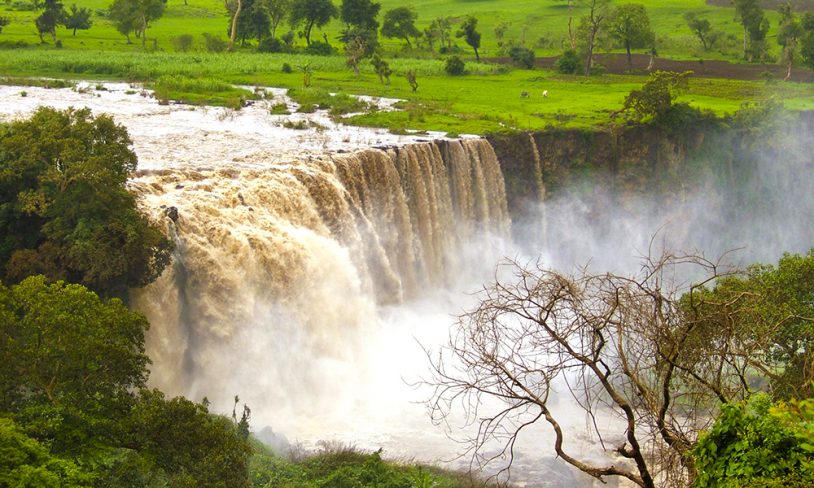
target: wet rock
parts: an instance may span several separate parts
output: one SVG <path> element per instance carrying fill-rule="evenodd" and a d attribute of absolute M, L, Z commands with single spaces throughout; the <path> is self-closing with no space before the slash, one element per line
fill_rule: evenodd
<path fill-rule="evenodd" d="M 177 207 L 173 206 L 172 206 L 165 208 L 165 213 L 167 217 L 171 219 L 173 222 L 177 222 L 177 220 L 179 217 L 179 213 Z"/>
<path fill-rule="evenodd" d="M 177 184 L 175 187 L 176 190 L 182 189 L 186 186 L 182 184 Z"/>

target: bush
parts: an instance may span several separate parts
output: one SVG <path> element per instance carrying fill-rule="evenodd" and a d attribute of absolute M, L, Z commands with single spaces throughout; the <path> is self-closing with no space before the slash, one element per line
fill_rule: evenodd
<path fill-rule="evenodd" d="M 452 76 L 456 76 L 463 75 L 465 71 L 465 64 L 463 60 L 458 56 L 452 56 L 447 58 L 445 66 L 445 71 L 448 75 Z"/>
<path fill-rule="evenodd" d="M 217 53 L 225 51 L 228 45 L 227 41 L 215 35 L 208 33 L 202 33 L 204 38 L 207 51 Z"/>
<path fill-rule="evenodd" d="M 278 53 L 286 51 L 286 47 L 284 43 L 278 39 L 274 37 L 269 36 L 262 39 L 258 46 L 258 51 L 266 53 Z"/>
<path fill-rule="evenodd" d="M 532 69 L 534 65 L 535 55 L 533 50 L 518 46 L 514 46 L 509 51 L 509 56 L 515 66 L 528 69 Z"/>
<path fill-rule="evenodd" d="M 282 64 L 281 71 L 284 73 L 289 74 L 293 72 L 293 70 L 290 64 L 286 62 Z"/>
<path fill-rule="evenodd" d="M 171 42 L 175 51 L 182 52 L 186 52 L 190 50 L 193 44 L 193 36 L 190 34 L 185 34 L 171 38 Z"/>
<path fill-rule="evenodd" d="M 580 58 L 574 50 L 570 49 L 564 51 L 560 58 L 555 62 L 555 66 L 558 72 L 565 74 L 578 74 L 582 68 L 582 64 Z"/>
<path fill-rule="evenodd" d="M 314 41 L 309 45 L 305 48 L 305 53 L 313 55 L 328 56 L 335 54 L 336 50 L 329 44 L 325 42 L 318 41 Z"/>

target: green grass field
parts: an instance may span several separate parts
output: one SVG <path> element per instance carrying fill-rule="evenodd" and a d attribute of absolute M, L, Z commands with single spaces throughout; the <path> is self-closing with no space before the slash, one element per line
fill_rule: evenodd
<path fill-rule="evenodd" d="M 607 123 L 609 114 L 620 108 L 627 93 L 641 85 L 647 78 L 638 75 L 564 76 L 549 71 L 511 69 L 503 65 L 467 63 L 467 76 L 451 77 L 444 74 L 444 60 L 424 52 L 404 52 L 397 41 L 385 41 L 385 56 L 394 72 L 389 85 L 381 84 L 368 61 L 363 62 L 361 76 L 355 76 L 341 56 L 310 56 L 299 54 L 259 54 L 250 46 L 233 53 L 212 54 L 204 51 L 202 32 L 215 33 L 225 38 L 227 17 L 221 0 L 178 0 L 169 0 L 166 13 L 148 32 L 148 39 L 156 39 L 158 49 L 145 52 L 136 40 L 129 46 L 104 17 L 94 16 L 94 27 L 75 36 L 61 27 L 58 33 L 64 47 L 56 50 L 51 43 L 40 44 L 33 21 L 36 12 L 9 10 L 10 3 L 0 4 L 0 16 L 10 17 L 12 22 L 0 34 L 0 76 L 123 80 L 152 83 L 160 97 L 233 106 L 246 94 L 218 84 L 227 83 L 302 88 L 303 76 L 298 67 L 309 65 L 313 70 L 313 87 L 325 91 L 402 98 L 402 112 L 376 112 L 351 119 L 354 124 L 387 127 L 397 132 L 409 129 L 478 134 L 507 129 L 530 130 L 553 126 L 588 127 Z M 419 13 L 419 25 L 426 26 L 435 17 L 468 13 L 481 19 L 484 57 L 497 54 L 493 27 L 502 21 L 511 23 L 506 39 L 525 39 L 527 45 L 539 45 L 538 54 L 560 53 L 566 35 L 568 12 L 565 0 L 530 1 L 478 0 L 420 0 L 411 3 Z M 681 100 L 720 115 L 736 111 L 742 103 L 776 97 L 795 110 L 814 110 L 814 89 L 810 84 L 712 79 L 695 79 Z M 703 13 L 719 28 L 738 36 L 741 32 L 732 8 L 707 7 L 702 0 L 645 1 L 660 42 L 660 56 L 694 59 L 700 46 L 684 24 L 683 13 L 692 9 Z M 174 53 L 171 38 L 183 33 L 194 34 L 196 44 L 190 53 Z M 419 91 L 412 93 L 404 75 L 410 69 L 418 74 Z M 80 3 L 96 11 L 105 9 L 111 0 L 87 0 Z M 338 47 L 339 20 L 326 27 L 329 38 Z M 405 3 L 398 0 L 381 0 L 383 11 Z M 737 60 L 737 51 L 703 55 Z M 1 49 L 16 42 L 26 42 L 27 48 Z M 284 62 L 293 68 L 292 74 L 281 71 Z M 776 12 L 767 12 L 775 30 Z M 547 90 L 550 96 L 542 98 L 542 91 Z"/>

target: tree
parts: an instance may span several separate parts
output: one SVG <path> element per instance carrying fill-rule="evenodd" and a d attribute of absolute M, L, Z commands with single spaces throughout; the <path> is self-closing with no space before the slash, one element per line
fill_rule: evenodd
<path fill-rule="evenodd" d="M 70 8 L 70 13 L 66 13 L 64 21 L 64 26 L 73 31 L 73 36 L 75 36 L 77 30 L 88 30 L 92 25 L 90 9 L 84 7 L 79 8 L 73 3 Z"/>
<path fill-rule="evenodd" d="M 137 38 L 140 38 L 142 42 L 142 47 L 146 47 L 146 32 L 151 22 L 156 21 L 162 17 L 166 6 L 166 0 L 114 0 L 110 8 L 109 18 L 112 20 L 118 31 L 127 37 L 130 44 L 129 33 L 134 32 Z"/>
<path fill-rule="evenodd" d="M 276 37 L 276 30 L 290 10 L 291 6 L 291 0 L 267 0 L 267 6 L 271 24 L 270 23 L 271 35 L 272 37 Z"/>
<path fill-rule="evenodd" d="M 47 33 L 50 34 L 54 42 L 56 42 L 56 27 L 64 23 L 65 13 L 62 2 L 58 0 L 45 0 L 42 5 L 43 11 L 35 20 L 35 22 L 41 42 L 44 42 L 43 35 Z"/>
<path fill-rule="evenodd" d="M 650 26 L 649 18 L 645 6 L 640 4 L 626 4 L 618 6 L 614 9 L 608 21 L 608 28 L 610 36 L 625 48 L 628 60 L 629 68 L 633 69 L 631 49 L 636 48 L 652 47 L 655 39 L 655 35 Z"/>
<path fill-rule="evenodd" d="M 407 7 L 398 7 L 385 12 L 381 29 L 381 33 L 384 37 L 404 39 L 409 48 L 413 48 L 409 37 L 417 37 L 421 34 L 415 25 L 417 18 L 417 14 L 414 9 Z"/>
<path fill-rule="evenodd" d="M 681 73 L 662 71 L 657 71 L 649 75 L 648 79 L 640 90 L 634 90 L 626 97 L 624 105 L 621 111 L 632 111 L 636 119 L 657 118 L 666 114 L 673 106 L 675 99 L 681 91 L 687 88 L 691 71 Z"/>
<path fill-rule="evenodd" d="M 390 77 L 393 71 L 389 68 L 389 64 L 376 53 L 372 57 L 370 62 L 378 76 L 381 84 L 390 84 Z"/>
<path fill-rule="evenodd" d="M 710 314 L 723 315 L 739 309 L 738 299 L 725 305 L 704 302 L 699 290 L 706 284 L 735 271 L 700 256 L 665 254 L 657 258 L 644 258 L 639 272 L 631 276 L 582 270 L 572 276 L 538 266 L 505 265 L 512 278 L 502 279 L 482 291 L 477 307 L 460 317 L 447 345 L 432 358 L 434 394 L 429 402 L 435 420 L 442 422 L 455 408 L 463 408 L 469 419 L 477 424 L 477 432 L 469 445 L 477 461 L 486 462 L 507 456 L 511 464 L 513 448 L 521 432 L 537 421 L 545 421 L 555 433 L 554 448 L 559 459 L 596 478 L 619 476 L 643 487 L 692 485 L 696 475 L 693 451 L 699 432 L 710 424 L 721 404 L 743 400 L 748 393 L 749 376 L 758 368 L 767 344 L 759 338 L 738 336 L 731 323 L 717 330 L 704 327 Z M 591 420 L 588 424 L 611 459 L 582 458 L 567 446 L 559 409 L 551 409 L 555 388 L 562 399 L 564 389 Z M 685 285 L 682 276 L 700 276 L 695 285 Z M 495 442 L 504 447 L 495 452 Z"/>
<path fill-rule="evenodd" d="M 814 13 L 806 13 L 802 22 L 803 34 L 801 40 L 800 52 L 804 62 L 809 68 L 814 69 Z"/>
<path fill-rule="evenodd" d="M 292 10 L 289 18 L 292 27 L 302 24 L 304 27 L 301 35 L 305 37 L 307 45 L 311 45 L 311 30 L 315 26 L 320 28 L 328 23 L 330 20 L 338 15 L 338 10 L 331 0 L 293 0 Z"/>
<path fill-rule="evenodd" d="M 480 46 L 481 34 L 477 30 L 478 19 L 473 16 L 468 16 L 464 21 L 456 34 L 456 37 L 463 37 L 468 45 L 473 48 L 476 56 L 476 60 L 479 61 L 479 57 L 478 50 Z"/>
<path fill-rule="evenodd" d="M 756 58 L 762 60 L 766 53 L 766 45 L 765 41 L 766 35 L 769 29 L 769 21 L 765 16 L 760 4 L 759 0 L 732 0 L 735 6 L 736 12 L 744 29 L 743 44 L 744 58 L 751 62 L 755 60 Z"/>
<path fill-rule="evenodd" d="M 781 18 L 777 37 L 777 41 L 782 47 L 781 60 L 787 65 L 787 72 L 784 80 L 787 80 L 791 77 L 792 69 L 797 53 L 799 42 L 804 33 L 802 25 L 797 18 L 790 4 L 787 4 L 780 7 L 780 12 Z"/>
<path fill-rule="evenodd" d="M 227 7 L 229 18 L 229 28 L 230 34 L 233 20 L 237 16 L 236 30 L 236 39 L 240 37 L 241 45 L 245 45 L 246 38 L 253 38 L 259 41 L 264 38 L 269 36 L 271 31 L 271 18 L 267 1 L 265 0 L 241 0 L 241 8 L 239 14 L 237 11 L 237 2 L 228 2 Z"/>
<path fill-rule="evenodd" d="M 440 42 L 442 48 L 446 47 L 447 49 L 451 48 L 451 21 L 449 17 L 440 17 L 435 19 L 434 19 L 430 25 L 429 29 L 433 38 L 437 38 Z"/>
<path fill-rule="evenodd" d="M 584 47 L 585 55 L 584 72 L 585 76 L 590 76 L 593 65 L 593 53 L 597 44 L 599 35 L 603 27 L 608 15 L 608 6 L 609 0 L 589 0 L 588 6 L 589 10 L 588 15 L 584 16 L 580 19 L 580 25 L 578 31 L 578 37 Z"/>
<path fill-rule="evenodd" d="M 116 125 L 110 117 L 103 115 L 94 118 L 88 109 L 59 111 L 52 108 L 39 108 L 30 119 L 9 123 L 0 132 L 0 271 L 7 282 L 17 282 L 32 274 L 44 274 L 51 280 L 63 279 L 70 282 L 83 284 L 105 296 L 126 296 L 129 288 L 145 286 L 159 276 L 170 260 L 172 245 L 157 228 L 138 212 L 134 198 L 125 187 L 127 179 L 136 169 L 137 158 L 130 148 L 131 142 L 124 127 Z"/>
<path fill-rule="evenodd" d="M 721 319 L 734 323 L 745 340 L 766 339 L 770 346 L 766 352 L 764 360 L 768 366 L 762 374 L 767 378 L 774 397 L 786 399 L 811 397 L 814 378 L 814 248 L 805 255 L 785 254 L 776 265 L 755 265 L 748 267 L 743 275 L 729 277 L 721 281 L 711 290 L 703 290 L 702 297 L 706 303 L 726 303 L 737 299 L 740 307 Z M 711 320 L 705 326 L 711 328 L 722 327 L 717 320 Z M 719 317 L 709 315 L 714 319 Z"/>
<path fill-rule="evenodd" d="M 115 421 L 126 415 L 134 400 L 131 390 L 145 386 L 148 360 L 144 350 L 144 334 L 149 324 L 142 315 L 132 312 L 118 299 L 104 301 L 83 286 L 59 282 L 48 284 L 42 275 L 28 278 L 9 288 L 0 285 L 0 355 L 0 411 L 13 413 L 38 440 L 48 442 L 53 452 L 70 452 L 91 448 L 94 444 L 110 439 L 116 432 Z"/>
<path fill-rule="evenodd" d="M 417 75 L 415 69 L 406 70 L 405 77 L 410 85 L 412 90 L 412 92 L 416 92 L 418 88 Z"/>
<path fill-rule="evenodd" d="M 702 44 L 704 51 L 707 51 L 713 47 L 721 36 L 720 32 L 712 30 L 711 23 L 706 19 L 699 18 L 696 12 L 686 12 L 684 17 L 690 30 L 698 37 Z"/>
<path fill-rule="evenodd" d="M 341 20 L 346 24 L 347 29 L 354 27 L 361 29 L 374 31 L 378 30 L 379 24 L 377 20 L 381 5 L 370 0 L 343 0 L 341 5 L 340 16 Z"/>

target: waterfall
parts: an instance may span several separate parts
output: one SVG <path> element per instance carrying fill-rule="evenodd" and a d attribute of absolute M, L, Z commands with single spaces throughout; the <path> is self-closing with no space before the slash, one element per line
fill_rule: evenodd
<path fill-rule="evenodd" d="M 142 208 L 153 220 L 164 223 L 177 248 L 174 262 L 154 284 L 133 294 L 133 305 L 149 318 L 148 352 L 152 360 L 152 384 L 172 394 L 183 394 L 198 399 L 205 395 L 228 401 L 235 393 L 254 400 L 253 409 L 272 408 L 276 414 L 315 416 L 357 401 L 354 382 L 363 383 L 370 372 L 363 353 L 376 330 L 378 309 L 420 299 L 433 291 L 481 284 L 470 282 L 475 253 L 485 269 L 492 269 L 510 232 L 503 176 L 494 150 L 484 139 L 424 143 L 307 158 L 262 169 L 160 170 L 142 172 L 129 183 Z"/>

